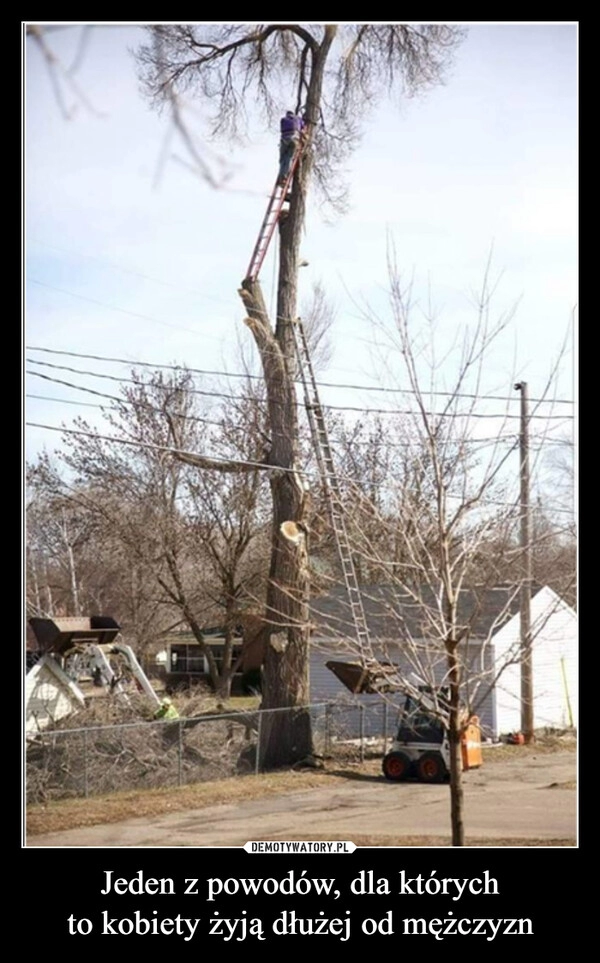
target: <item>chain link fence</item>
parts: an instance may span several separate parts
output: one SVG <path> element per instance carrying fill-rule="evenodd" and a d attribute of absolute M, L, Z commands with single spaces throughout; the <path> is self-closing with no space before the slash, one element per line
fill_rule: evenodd
<path fill-rule="evenodd" d="M 62 729 L 40 733 L 28 742 L 26 753 L 26 803 L 91 796 L 125 790 L 165 788 L 261 772 L 261 738 L 268 714 L 299 713 L 296 709 L 255 710 L 166 721 L 131 723 L 75 729 Z M 393 707 L 383 701 L 367 706 L 353 702 L 323 703 L 304 707 L 310 714 L 316 756 L 344 764 L 356 764 L 385 753 L 393 734 L 396 715 Z"/>

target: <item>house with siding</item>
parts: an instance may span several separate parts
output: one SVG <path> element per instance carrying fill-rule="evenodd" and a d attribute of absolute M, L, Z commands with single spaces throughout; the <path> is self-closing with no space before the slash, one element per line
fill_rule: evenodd
<path fill-rule="evenodd" d="M 206 653 L 190 630 L 180 630 L 167 638 L 165 649 L 158 654 L 166 685 L 175 687 L 188 686 L 199 683 L 211 684 L 210 672 Z M 243 614 L 231 637 L 232 659 L 235 669 L 232 679 L 232 692 L 244 691 L 248 680 L 254 685 L 254 673 L 259 672 L 262 659 L 259 634 L 263 624 L 261 617 L 251 614 Z M 203 628 L 204 645 L 210 648 L 220 673 L 222 666 L 226 642 L 225 627 Z"/>
<path fill-rule="evenodd" d="M 460 597 L 457 617 L 465 635 L 458 648 L 464 668 L 463 701 L 479 716 L 484 737 L 496 740 L 503 734 L 520 729 L 520 632 L 519 595 L 514 586 L 500 586 L 465 590 Z M 445 681 L 446 657 L 442 639 L 437 639 L 436 600 L 428 590 L 422 590 L 420 603 L 388 585 L 362 588 L 362 599 L 373 650 L 370 656 L 397 665 L 401 674 L 417 676 L 424 684 L 440 684 Z M 548 587 L 533 590 L 531 605 L 532 635 L 532 666 L 535 727 L 564 728 L 577 725 L 577 688 L 578 650 L 576 613 Z M 353 641 L 354 628 L 345 591 L 341 588 L 311 603 L 311 634 L 310 680 L 311 702 L 333 702 L 346 710 L 350 734 L 379 735 L 402 703 L 402 695 L 352 695 L 326 666 L 328 660 L 360 661 L 361 655 Z"/>

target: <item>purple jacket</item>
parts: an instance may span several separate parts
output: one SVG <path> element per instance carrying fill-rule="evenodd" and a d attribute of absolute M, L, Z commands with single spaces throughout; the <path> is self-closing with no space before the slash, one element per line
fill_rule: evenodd
<path fill-rule="evenodd" d="M 281 119 L 280 125 L 281 135 L 282 139 L 287 140 L 292 138 L 297 133 L 303 130 L 305 125 L 302 116 L 288 113 Z"/>

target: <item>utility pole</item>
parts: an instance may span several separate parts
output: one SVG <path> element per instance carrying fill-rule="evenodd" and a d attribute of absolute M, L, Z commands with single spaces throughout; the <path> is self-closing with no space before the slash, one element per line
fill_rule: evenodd
<path fill-rule="evenodd" d="M 519 382 L 513 386 L 521 393 L 520 432 L 520 524 L 521 571 L 520 608 L 520 654 L 521 676 L 521 728 L 526 744 L 532 743 L 534 739 L 533 689 L 531 620 L 531 596 L 532 562 L 530 496 L 528 388 L 527 382 Z"/>

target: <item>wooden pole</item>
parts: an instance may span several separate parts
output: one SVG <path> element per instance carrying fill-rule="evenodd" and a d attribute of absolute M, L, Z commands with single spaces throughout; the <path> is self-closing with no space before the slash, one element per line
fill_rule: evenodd
<path fill-rule="evenodd" d="M 531 532 L 530 489 L 528 405 L 528 387 L 526 382 L 515 383 L 515 389 L 521 391 L 520 448 L 520 543 L 522 556 L 522 565 L 520 599 L 520 654 L 521 676 L 521 728 L 527 745 L 534 741 L 533 676 L 532 666 L 531 607 L 532 557 Z"/>

